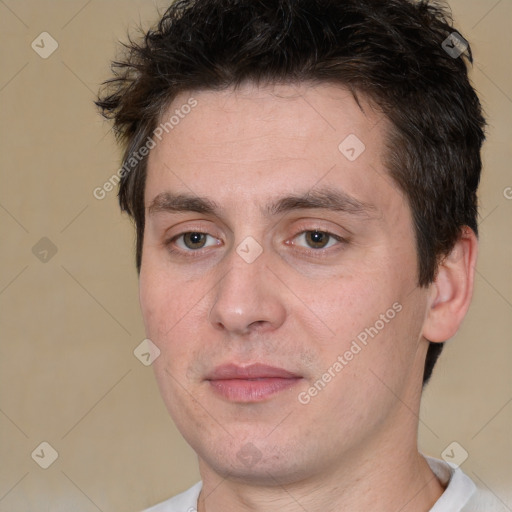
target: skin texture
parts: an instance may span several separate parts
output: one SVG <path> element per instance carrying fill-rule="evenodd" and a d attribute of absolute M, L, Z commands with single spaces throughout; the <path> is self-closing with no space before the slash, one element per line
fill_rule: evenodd
<path fill-rule="evenodd" d="M 197 453 L 204 487 L 199 500 L 199 512 L 258 510 L 354 511 L 428 511 L 444 491 L 417 450 L 417 431 L 423 367 L 429 339 L 443 342 L 455 333 L 470 303 L 477 241 L 469 228 L 441 265 L 436 282 L 426 289 L 417 287 L 417 257 L 411 213 L 405 198 L 384 167 L 386 120 L 363 101 L 362 111 L 349 92 L 334 85 L 304 85 L 244 86 L 235 91 L 197 91 L 177 96 L 168 109 L 170 113 L 193 96 L 198 105 L 150 151 L 145 197 L 146 221 L 140 282 L 140 299 L 147 335 L 162 351 L 153 365 L 163 400 L 182 434 Z M 280 367 L 303 377 L 292 386 L 258 403 L 231 402 L 215 393 L 206 377 L 217 366 L 228 362 L 243 366 L 257 362 Z M 329 187 L 365 205 L 364 211 L 338 211 L 322 208 L 299 208 L 272 214 L 266 206 L 286 196 L 310 194 Z M 299 393 L 307 391 L 349 348 L 359 334 L 374 325 L 396 303 L 401 309 L 342 369 L 305 405 L 298 400 Z M 154 198 L 165 192 L 209 199 L 219 207 L 216 212 L 170 211 Z M 337 147 L 351 133 L 365 143 L 365 150 L 352 162 Z M 248 264 L 235 250 L 250 235 L 264 250 L 254 262 Z M 208 234 L 204 249 L 187 249 L 181 233 L 201 231 Z M 333 233 L 325 249 L 308 247 L 307 229 Z"/>

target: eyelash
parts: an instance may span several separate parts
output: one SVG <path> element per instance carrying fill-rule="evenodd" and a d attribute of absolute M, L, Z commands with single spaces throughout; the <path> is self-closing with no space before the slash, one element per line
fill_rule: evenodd
<path fill-rule="evenodd" d="M 190 249 L 187 250 L 174 247 L 175 242 L 186 234 L 195 233 L 201 234 L 215 238 L 210 234 L 200 229 L 192 229 L 178 234 L 166 241 L 165 244 L 171 254 L 176 254 L 188 257 L 199 257 L 203 255 L 203 250 L 219 244 L 214 244 L 207 247 L 194 250 Z M 317 228 L 312 229 L 304 229 L 298 232 L 291 238 L 291 242 L 286 241 L 285 244 L 296 246 L 296 244 L 292 241 L 298 238 L 298 237 L 307 233 L 318 232 L 327 235 L 329 238 L 328 245 L 332 238 L 338 242 L 334 247 L 339 244 L 347 244 L 349 241 L 345 238 L 325 230 Z M 300 246 L 300 249 L 303 254 L 319 257 L 326 256 L 326 252 L 330 250 L 333 246 L 325 248 L 319 248 L 317 249 Z"/>
<path fill-rule="evenodd" d="M 187 250 L 174 247 L 175 242 L 186 234 L 195 233 L 201 234 L 212 237 L 215 239 L 212 235 L 201 229 L 191 229 L 184 232 L 178 234 L 174 236 L 165 242 L 165 246 L 169 249 L 168 250 L 171 254 L 175 254 L 187 257 L 199 257 L 203 255 L 203 248 L 194 250 L 190 249 Z M 204 249 L 207 249 L 212 246 L 209 246 Z"/>
<path fill-rule="evenodd" d="M 324 257 L 328 256 L 330 252 L 336 250 L 336 246 L 348 243 L 347 239 L 333 233 L 320 229 L 307 229 L 300 231 L 295 235 L 291 239 L 292 243 L 284 242 L 290 245 L 297 246 L 293 241 L 299 237 L 304 236 L 308 233 L 316 232 L 324 234 L 329 237 L 327 244 L 330 244 L 333 239 L 338 243 L 331 246 L 324 248 L 314 248 L 302 246 L 298 246 L 303 254 L 307 256 L 320 257 Z"/>

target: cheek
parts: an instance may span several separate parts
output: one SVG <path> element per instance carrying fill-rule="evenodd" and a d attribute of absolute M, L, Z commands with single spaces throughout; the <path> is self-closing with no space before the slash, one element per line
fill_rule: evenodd
<path fill-rule="evenodd" d="M 171 274 L 168 269 L 162 268 L 158 261 L 154 261 L 149 253 L 142 265 L 139 280 L 139 299 L 147 334 L 155 336 L 155 342 L 162 339 L 165 335 L 178 321 L 185 314 L 188 301 L 186 296 L 190 289 L 180 283 L 180 278 Z"/>
<path fill-rule="evenodd" d="M 374 271 L 360 271 L 352 275 L 346 275 L 326 283 L 321 291 L 310 292 L 308 306 L 315 314 L 316 324 L 327 334 L 321 337 L 317 345 L 320 357 L 325 366 L 329 367 L 335 362 L 337 357 L 346 353 L 350 361 L 344 378 L 351 376 L 349 380 L 376 379 L 369 372 L 369 368 L 373 368 L 377 374 L 380 370 L 387 379 L 393 379 L 392 373 L 402 369 L 407 372 L 415 356 L 423 319 L 424 306 L 420 297 L 415 293 L 411 294 L 411 282 L 405 282 L 392 268 L 380 269 L 374 267 Z M 315 332 L 311 323 L 307 328 L 312 336 Z"/>
<path fill-rule="evenodd" d="M 186 382 L 186 370 L 189 358 L 195 356 L 189 340 L 184 338 L 191 333 L 189 316 L 194 303 L 192 287 L 178 282 L 178 276 L 174 277 L 165 272 L 157 271 L 148 258 L 147 265 L 142 265 L 139 280 L 139 297 L 146 335 L 160 350 L 160 355 L 154 362 L 152 366 L 163 400 L 172 416 L 178 419 L 188 408 L 187 403 L 183 401 L 181 383 Z M 183 286 L 185 291 L 180 290 Z"/>
<path fill-rule="evenodd" d="M 161 317 L 160 310 L 162 306 L 161 299 L 162 292 L 159 287 L 159 283 L 152 272 L 146 269 L 149 267 L 143 263 L 139 277 L 139 299 L 143 320 L 145 327 L 146 334 L 153 342 L 157 343 L 157 339 L 158 325 Z"/>
<path fill-rule="evenodd" d="M 173 328 L 185 314 L 186 301 L 180 292 L 178 283 L 162 272 L 158 272 L 154 266 L 147 265 L 146 267 L 142 266 L 139 281 L 139 300 L 147 337 L 151 339 L 162 350 L 167 347 L 166 341 L 172 334 Z"/>
<path fill-rule="evenodd" d="M 204 331 L 204 323 L 208 316 L 208 290 L 204 282 L 185 280 L 182 274 L 159 270 L 149 262 L 147 266 L 142 265 L 139 281 L 139 296 L 141 309 L 147 337 L 157 345 L 164 357 L 157 358 L 158 365 L 162 365 L 164 361 L 174 371 L 192 357 L 197 344 L 201 341 L 197 333 Z"/>
<path fill-rule="evenodd" d="M 308 298 L 305 302 L 309 310 L 314 313 L 314 317 L 326 333 L 326 339 L 330 339 L 340 348 L 356 336 L 361 330 L 374 324 L 379 319 L 379 315 L 391 307 L 396 298 L 392 299 L 393 292 L 382 277 L 375 276 L 370 272 L 359 270 L 351 275 L 347 273 L 324 282 L 322 288 L 304 289 L 301 293 Z M 304 308 L 305 314 L 308 309 Z"/>

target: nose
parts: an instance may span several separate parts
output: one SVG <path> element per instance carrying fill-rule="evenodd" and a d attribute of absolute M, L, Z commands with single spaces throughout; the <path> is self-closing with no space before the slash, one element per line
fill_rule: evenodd
<path fill-rule="evenodd" d="M 267 259 L 264 253 L 251 263 L 244 261 L 234 250 L 227 260 L 226 273 L 217 286 L 214 295 L 214 302 L 210 312 L 209 319 L 214 328 L 235 335 L 247 335 L 254 331 L 263 334 L 277 329 L 284 323 L 286 316 L 286 310 L 282 296 L 283 291 L 274 274 L 267 265 Z"/>

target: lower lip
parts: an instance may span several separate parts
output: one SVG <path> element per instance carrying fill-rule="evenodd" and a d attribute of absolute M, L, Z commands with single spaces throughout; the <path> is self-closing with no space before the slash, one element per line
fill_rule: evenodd
<path fill-rule="evenodd" d="M 264 401 L 273 395 L 281 391 L 287 390 L 297 384 L 302 378 L 273 378 L 249 379 L 226 379 L 209 381 L 215 392 L 222 396 L 230 401 L 247 403 Z"/>

